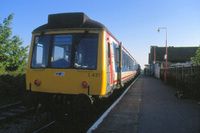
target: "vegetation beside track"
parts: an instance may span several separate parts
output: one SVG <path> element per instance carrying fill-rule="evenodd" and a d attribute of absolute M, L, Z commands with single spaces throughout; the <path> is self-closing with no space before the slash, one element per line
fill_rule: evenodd
<path fill-rule="evenodd" d="M 22 91 L 25 90 L 25 75 L 28 53 L 27 54 L 29 46 L 24 47 L 23 44 L 23 40 L 18 36 L 20 35 L 12 35 L 12 22 L 14 14 L 15 13 L 11 13 L 7 18 L 4 18 L 2 22 L 0 20 L 0 105 L 5 104 L 20 96 Z"/>
<path fill-rule="evenodd" d="M 20 73 L 12 72 L 8 73 L 8 72 L 0 75 L 0 105 L 4 104 L 9 103 L 18 99 L 21 97 L 26 88 L 26 74 L 24 73 Z"/>

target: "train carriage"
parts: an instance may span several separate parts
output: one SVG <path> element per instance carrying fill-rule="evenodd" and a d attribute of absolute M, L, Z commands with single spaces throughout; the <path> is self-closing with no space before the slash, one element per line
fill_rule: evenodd
<path fill-rule="evenodd" d="M 32 40 L 30 50 L 27 70 L 26 75 L 26 80 L 27 90 L 35 94 L 52 95 L 60 95 L 64 97 L 76 97 L 75 99 L 90 99 L 91 103 L 94 98 L 101 97 L 108 97 L 114 89 L 123 86 L 124 83 L 133 78 L 137 73 L 139 64 L 137 62 L 115 37 L 110 33 L 104 25 L 91 19 L 83 13 L 66 13 L 62 14 L 57 14 L 49 15 L 48 19 L 48 23 L 37 28 L 32 33 Z"/>

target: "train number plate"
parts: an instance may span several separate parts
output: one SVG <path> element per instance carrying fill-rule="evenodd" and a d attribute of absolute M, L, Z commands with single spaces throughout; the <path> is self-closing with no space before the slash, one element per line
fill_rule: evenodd
<path fill-rule="evenodd" d="M 88 77 L 100 77 L 100 73 L 88 73 Z"/>

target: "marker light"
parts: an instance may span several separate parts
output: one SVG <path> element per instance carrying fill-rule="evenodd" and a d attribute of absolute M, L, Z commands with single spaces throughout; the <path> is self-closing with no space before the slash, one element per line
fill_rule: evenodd
<path fill-rule="evenodd" d="M 36 79 L 34 82 L 35 85 L 38 86 L 39 86 L 41 82 L 40 81 Z"/>
<path fill-rule="evenodd" d="M 82 84 L 83 87 L 86 88 L 87 88 L 88 85 L 86 81 L 83 81 Z"/>

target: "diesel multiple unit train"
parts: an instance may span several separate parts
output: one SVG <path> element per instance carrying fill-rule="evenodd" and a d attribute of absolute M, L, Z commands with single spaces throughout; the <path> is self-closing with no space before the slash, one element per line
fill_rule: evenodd
<path fill-rule="evenodd" d="M 114 36 L 112 35 L 104 25 L 96 21 L 92 20 L 86 15 L 83 13 L 64 13 L 62 14 L 53 14 L 48 16 L 48 23 L 36 28 L 33 32 L 26 75 L 26 83 L 27 89 L 32 98 L 43 100 L 47 97 L 53 96 L 54 97 L 58 97 L 68 101 L 67 104 L 72 103 L 75 101 L 81 102 L 81 104 L 90 103 L 90 104 L 98 98 L 107 97 L 112 93 L 114 89 L 122 87 L 124 83 L 134 78 L 137 72 L 139 72 L 140 68 L 139 64 Z"/>

